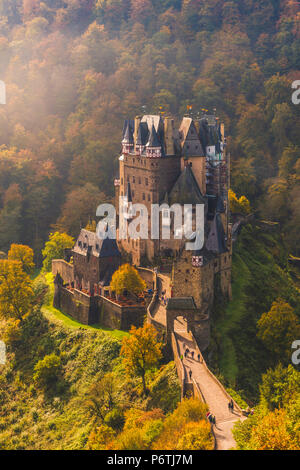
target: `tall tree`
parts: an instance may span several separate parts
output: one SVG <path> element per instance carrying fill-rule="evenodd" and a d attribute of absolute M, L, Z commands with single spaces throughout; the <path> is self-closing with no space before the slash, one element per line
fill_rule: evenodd
<path fill-rule="evenodd" d="M 161 350 L 162 348 L 162 343 L 159 343 L 157 339 L 157 332 L 152 325 L 147 324 L 141 328 L 132 327 L 130 331 L 130 338 L 124 337 L 122 346 L 121 354 L 124 358 L 124 364 L 129 374 L 139 376 L 142 380 L 143 390 L 144 394 L 147 394 L 146 382 L 145 377 L 147 371 L 153 367 L 157 366 L 162 356 Z"/>
<path fill-rule="evenodd" d="M 33 295 L 32 284 L 30 278 L 22 269 L 22 264 L 20 261 L 4 260 L 0 260 L 0 315 L 5 318 L 13 317 L 22 322 L 24 318 L 30 311 L 32 305 L 34 294 Z"/>

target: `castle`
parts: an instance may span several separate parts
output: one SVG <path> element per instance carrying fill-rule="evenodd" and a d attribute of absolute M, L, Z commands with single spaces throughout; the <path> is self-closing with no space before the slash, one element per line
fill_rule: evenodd
<path fill-rule="evenodd" d="M 193 297 L 196 307 L 204 313 L 208 314 L 213 302 L 215 281 L 218 276 L 221 291 L 226 298 L 231 296 L 231 264 L 232 252 L 231 229 L 229 222 L 228 190 L 229 184 L 229 162 L 226 155 L 226 140 L 224 127 L 215 116 L 205 116 L 197 120 L 187 116 L 183 118 L 179 127 L 175 127 L 174 119 L 157 115 L 146 115 L 125 121 L 123 132 L 122 153 L 119 159 L 119 175 L 115 182 L 117 208 L 120 195 L 128 202 L 145 204 L 150 215 L 152 204 L 157 204 L 204 205 L 205 223 L 204 229 L 205 239 L 203 249 L 196 251 L 186 251 L 185 240 L 170 239 L 165 241 L 161 238 L 152 241 L 150 233 L 147 240 L 126 238 L 117 240 L 120 249 L 131 254 L 133 264 L 140 265 L 157 260 L 164 269 L 168 266 L 171 280 L 171 297 Z M 164 211 L 161 212 L 160 229 L 164 222 Z"/>
<path fill-rule="evenodd" d="M 117 219 L 117 239 L 100 240 L 96 234 L 82 229 L 72 252 L 73 264 L 60 260 L 53 260 L 53 273 L 56 277 L 55 306 L 85 323 L 102 323 L 106 326 L 129 329 L 130 324 L 141 325 L 147 313 L 146 306 L 137 305 L 123 309 L 112 300 L 109 286 L 112 274 L 128 255 L 147 282 L 147 288 L 155 288 L 154 265 L 165 277 L 164 292 L 168 301 L 166 309 L 168 318 L 161 322 L 166 330 L 171 329 L 179 310 L 186 316 L 196 338 L 200 339 L 203 320 L 210 320 L 216 285 L 225 299 L 231 296 L 232 245 L 228 198 L 230 163 L 226 154 L 226 140 L 224 127 L 215 116 L 206 115 L 198 120 L 186 115 L 177 128 L 173 118 L 157 115 L 147 115 L 125 121 L 122 137 L 122 149 L 119 159 L 119 173 L 114 182 Z M 202 248 L 194 251 L 186 250 L 186 240 L 174 236 L 173 215 L 171 210 L 162 208 L 159 220 L 159 236 L 155 239 L 151 238 L 151 223 L 147 239 L 120 236 L 121 197 L 128 208 L 133 204 L 143 204 L 150 215 L 152 204 L 167 204 L 168 209 L 175 205 L 190 205 L 194 209 L 196 205 L 204 206 L 204 243 Z M 171 239 L 162 238 L 162 228 L 167 222 L 171 228 Z M 160 324 L 153 318 L 153 323 Z"/>

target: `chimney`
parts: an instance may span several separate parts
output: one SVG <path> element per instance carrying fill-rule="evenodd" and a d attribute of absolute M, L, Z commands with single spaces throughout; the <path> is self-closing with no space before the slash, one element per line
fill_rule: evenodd
<path fill-rule="evenodd" d="M 136 149 L 136 141 L 137 139 L 139 126 L 141 122 L 142 117 L 141 116 L 137 116 L 135 117 L 134 134 L 134 152 Z"/>
<path fill-rule="evenodd" d="M 165 149 L 166 155 L 174 155 L 174 144 L 173 140 L 174 128 L 174 119 L 173 119 L 169 117 L 165 117 L 164 122 L 164 129 L 165 145 Z"/>

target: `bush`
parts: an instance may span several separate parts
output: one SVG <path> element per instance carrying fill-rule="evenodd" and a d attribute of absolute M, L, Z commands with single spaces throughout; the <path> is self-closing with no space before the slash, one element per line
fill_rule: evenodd
<path fill-rule="evenodd" d="M 104 420 L 105 424 L 115 430 L 120 430 L 123 428 L 125 420 L 123 411 L 117 408 L 115 408 L 106 415 Z"/>
<path fill-rule="evenodd" d="M 62 372 L 61 361 L 60 357 L 54 354 L 46 356 L 35 365 L 34 370 L 35 372 L 34 377 L 34 381 L 40 386 L 44 388 L 49 388 L 56 384 Z"/>

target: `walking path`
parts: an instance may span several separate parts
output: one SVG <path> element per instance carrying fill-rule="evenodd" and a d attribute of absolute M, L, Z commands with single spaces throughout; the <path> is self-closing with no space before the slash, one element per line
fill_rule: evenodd
<path fill-rule="evenodd" d="M 204 363 L 198 362 L 198 354 L 195 350 L 195 345 L 191 334 L 183 330 L 181 322 L 177 321 L 175 328 L 175 334 L 179 348 L 180 355 L 183 355 L 183 365 L 186 372 L 187 382 L 191 383 L 193 378 L 201 391 L 203 397 L 210 411 L 216 417 L 216 425 L 213 427 L 216 440 L 217 450 L 228 450 L 237 447 L 231 431 L 235 422 L 241 419 L 245 419 L 236 408 L 232 413 L 228 408 L 229 399 L 223 389 L 208 371 Z M 184 355 L 185 347 L 189 349 L 190 352 L 194 351 L 194 358 L 193 360 L 190 353 L 186 359 Z M 192 371 L 192 379 L 189 378 L 189 371 Z"/>
<path fill-rule="evenodd" d="M 174 331 L 178 346 L 179 352 L 179 356 L 183 357 L 182 363 L 185 370 L 186 383 L 191 383 L 193 379 L 201 390 L 202 397 L 208 406 L 209 410 L 216 418 L 216 423 L 213 427 L 216 443 L 217 450 L 228 450 L 236 447 L 236 443 L 232 434 L 232 429 L 236 421 L 246 419 L 236 407 L 232 413 L 228 408 L 228 404 L 230 399 L 223 388 L 214 377 L 207 368 L 206 363 L 198 361 L 198 352 L 195 348 L 195 341 L 191 333 L 187 333 L 187 328 L 184 312 L 176 320 L 174 324 Z M 170 280 L 167 276 L 159 275 L 158 290 L 158 299 L 153 315 L 154 319 L 163 326 L 166 326 L 166 307 L 161 300 L 162 292 L 166 291 L 167 297 L 170 289 Z M 187 358 L 184 354 L 186 346 L 191 352 L 194 351 L 194 358 L 191 357 L 191 353 Z M 189 376 L 189 371 L 193 372 L 190 380 Z"/>

